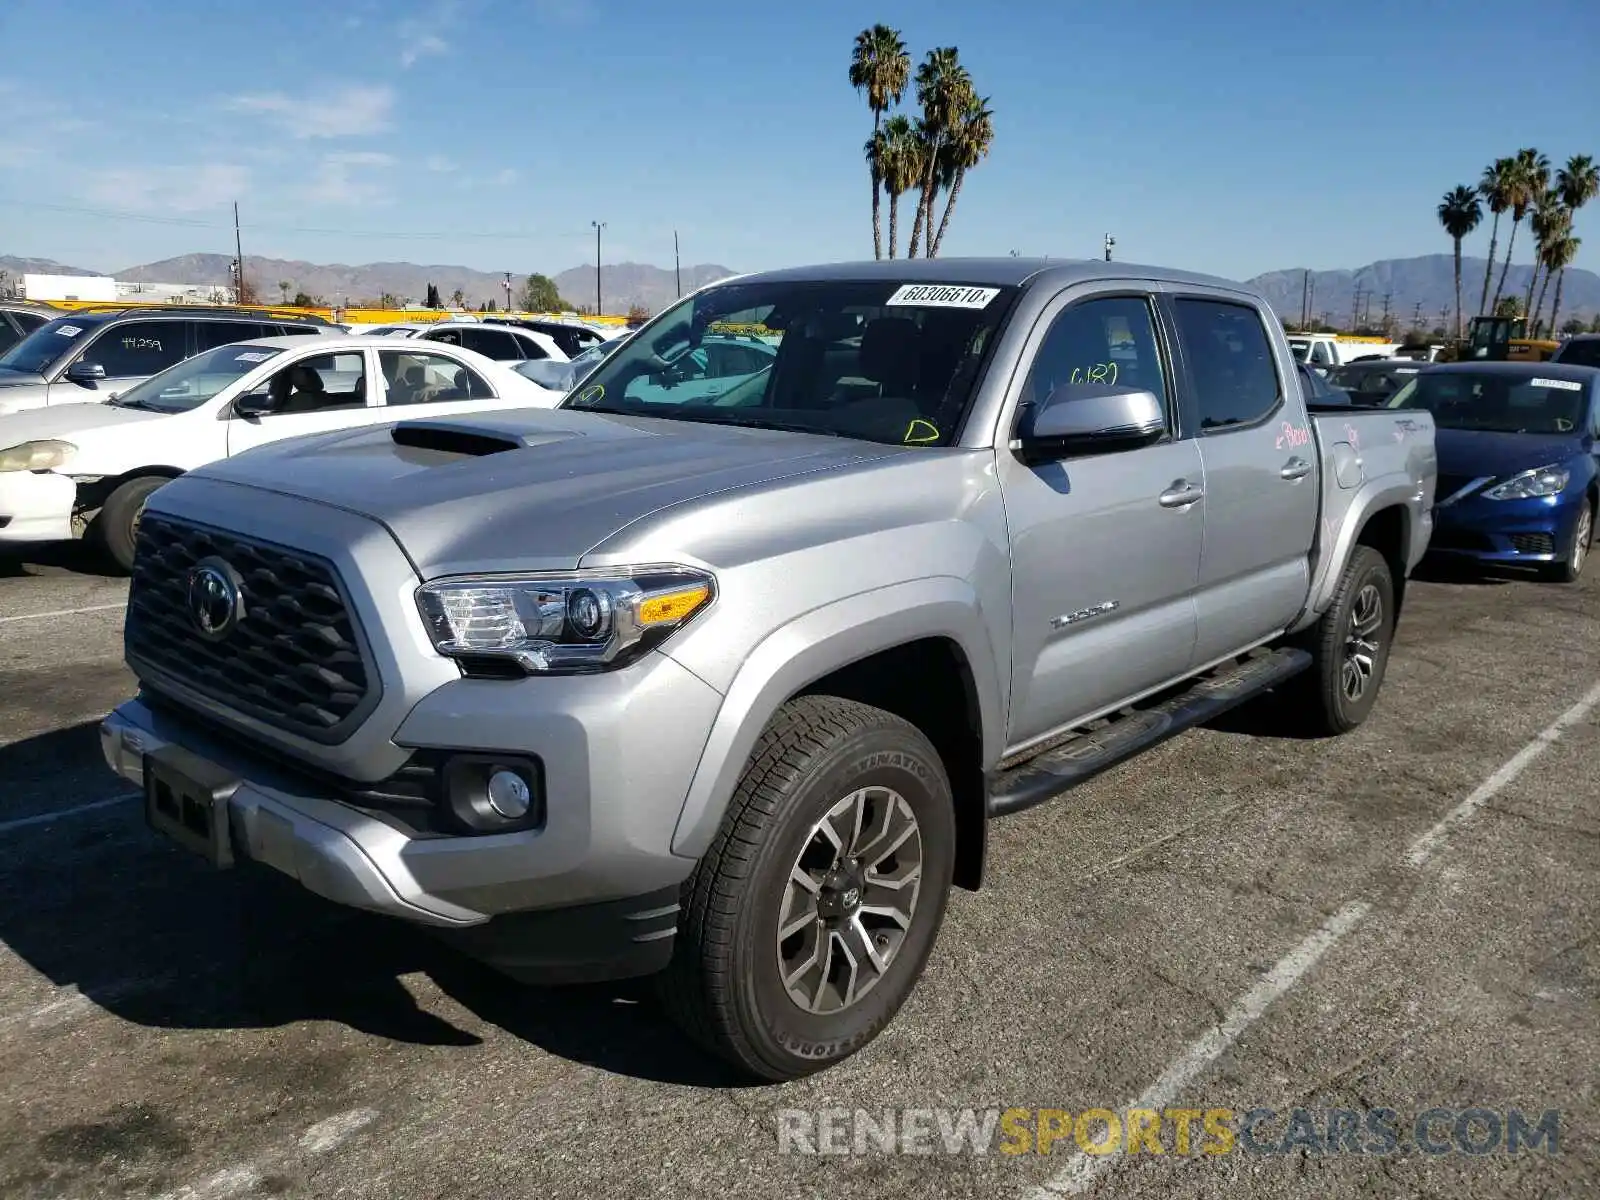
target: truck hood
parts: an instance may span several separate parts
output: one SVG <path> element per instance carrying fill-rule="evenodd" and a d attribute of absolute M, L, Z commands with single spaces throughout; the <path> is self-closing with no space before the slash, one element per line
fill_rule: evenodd
<path fill-rule="evenodd" d="M 1490 476 L 1501 478 L 1572 458 L 1585 452 L 1584 438 L 1577 434 L 1521 434 L 1438 428 L 1434 434 L 1440 474 L 1473 477 Z"/>
<path fill-rule="evenodd" d="M 43 375 L 31 372 L 22 372 L 0 366 L 0 389 L 23 386 L 45 386 L 46 381 Z"/>
<path fill-rule="evenodd" d="M 908 453 L 905 448 L 840 438 L 664 419 L 626 417 L 561 410 L 520 410 L 478 417 L 402 422 L 411 431 L 442 432 L 438 447 L 396 444 L 393 424 L 277 442 L 191 472 L 187 479 L 216 479 L 321 502 L 370 517 L 388 528 L 424 578 L 468 572 L 571 569 L 595 546 L 651 512 L 718 493 Z M 450 447 L 448 437 L 458 435 L 503 439 L 515 446 L 481 454 Z"/>
<path fill-rule="evenodd" d="M 74 435 L 94 433 L 160 418 L 169 414 L 99 403 L 75 403 L 30 409 L 5 415 L 0 420 L 0 449 L 42 439 L 65 438 L 71 441 Z M 4 403 L 4 393 L 0 391 L 0 406 Z"/>

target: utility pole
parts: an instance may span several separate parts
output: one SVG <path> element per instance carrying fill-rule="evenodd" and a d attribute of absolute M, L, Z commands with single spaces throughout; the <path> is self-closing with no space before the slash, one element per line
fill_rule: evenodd
<path fill-rule="evenodd" d="M 1422 301 L 1415 304 L 1413 320 L 1413 329 L 1422 329 Z"/>
<path fill-rule="evenodd" d="M 1389 336 L 1389 328 L 1392 292 L 1386 292 L 1383 297 L 1383 317 L 1382 317 L 1384 336 Z"/>
<path fill-rule="evenodd" d="M 1351 332 L 1359 328 L 1362 298 L 1362 286 L 1358 283 L 1355 288 L 1351 317 Z"/>
<path fill-rule="evenodd" d="M 244 272 L 245 269 L 241 243 L 238 205 L 235 201 L 233 206 L 236 241 L 236 293 L 235 302 L 242 305 L 245 301 Z"/>
<path fill-rule="evenodd" d="M 507 271 L 504 275 L 502 283 L 502 287 L 505 293 L 505 310 L 509 312 L 512 308 L 512 294 L 513 288 L 511 272 Z"/>
<path fill-rule="evenodd" d="M 1106 263 L 1112 261 L 1112 249 L 1116 243 L 1114 238 L 1110 233 L 1106 233 L 1104 240 L 1104 254 Z"/>
<path fill-rule="evenodd" d="M 1450 321 L 1451 309 L 1449 305 L 1441 306 L 1440 315 L 1440 326 L 1448 331 L 1450 325 Z"/>
<path fill-rule="evenodd" d="M 680 299 L 682 295 L 681 276 L 681 263 L 679 249 L 679 240 L 678 233 L 675 229 L 674 234 L 674 246 L 675 278 L 677 294 Z"/>
<path fill-rule="evenodd" d="M 602 315 L 601 264 L 601 235 L 606 223 L 597 221 L 590 221 L 596 232 L 596 316 Z"/>
<path fill-rule="evenodd" d="M 1310 305 L 1310 272 L 1307 268 L 1303 273 L 1302 306 L 1300 324 L 1300 329 L 1305 330 L 1309 319 Z"/>

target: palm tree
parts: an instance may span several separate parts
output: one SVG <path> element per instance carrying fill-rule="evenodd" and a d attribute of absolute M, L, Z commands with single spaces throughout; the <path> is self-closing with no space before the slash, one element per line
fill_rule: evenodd
<path fill-rule="evenodd" d="M 1577 155 L 1570 158 L 1565 166 L 1556 174 L 1556 187 L 1566 208 L 1574 214 L 1600 193 L 1600 169 L 1591 157 L 1586 155 Z"/>
<path fill-rule="evenodd" d="M 459 287 L 453 290 L 451 299 L 453 307 L 459 309 L 463 307 L 464 303 L 464 291 Z"/>
<path fill-rule="evenodd" d="M 856 36 L 849 74 L 851 85 L 859 91 L 864 91 L 874 119 L 872 142 L 868 143 L 868 158 L 872 181 L 872 214 L 875 258 L 882 258 L 880 207 L 881 156 L 876 153 L 884 113 L 903 96 L 909 80 L 910 58 L 900 33 L 879 22 Z"/>
<path fill-rule="evenodd" d="M 1573 235 L 1570 231 L 1553 242 L 1549 250 L 1548 265 L 1556 274 L 1557 281 L 1552 306 L 1550 321 L 1551 329 L 1555 329 L 1561 301 L 1565 270 L 1574 260 L 1581 245 L 1581 239 Z"/>
<path fill-rule="evenodd" d="M 919 118 L 912 123 L 912 155 L 918 168 L 912 187 L 923 190 L 928 173 L 937 169 L 934 135 L 925 119 Z M 916 258 L 927 213 L 927 209 L 921 198 L 923 194 L 920 190 L 907 252 L 907 258 Z"/>
<path fill-rule="evenodd" d="M 942 164 L 947 165 L 944 147 L 973 93 L 970 75 L 960 63 L 957 47 L 943 47 L 929 51 L 916 73 L 915 82 L 916 95 L 923 112 L 922 123 L 929 151 L 923 175 L 919 218 L 920 228 L 926 228 L 930 249 L 933 238 L 934 200 L 939 184 L 939 172 Z M 915 257 L 919 227 L 914 227 L 909 257 Z"/>
<path fill-rule="evenodd" d="M 1506 254 L 1495 294 L 1497 304 L 1503 291 L 1514 247 L 1516 232 L 1521 223 L 1548 187 L 1549 163 L 1548 157 L 1533 148 L 1523 148 L 1515 156 L 1511 210 L 1513 214 L 1513 223 Z"/>
<path fill-rule="evenodd" d="M 1572 231 L 1572 215 L 1562 202 L 1559 192 L 1553 189 L 1544 197 L 1539 209 L 1535 212 L 1532 224 L 1536 236 L 1535 277 L 1540 277 L 1541 267 L 1543 271 L 1537 303 L 1532 303 L 1530 310 L 1530 336 L 1535 332 L 1551 276 L 1549 262 L 1551 246 Z M 1529 298 L 1531 304 L 1532 284 L 1530 280 Z"/>
<path fill-rule="evenodd" d="M 1546 188 L 1536 199 L 1529 224 L 1535 239 L 1535 249 L 1532 274 L 1530 278 L 1525 299 L 1524 307 L 1530 318 L 1530 326 L 1539 313 L 1533 302 L 1535 287 L 1540 278 L 1545 248 L 1549 240 L 1559 235 L 1563 224 L 1571 224 L 1559 194 L 1554 188 Z"/>
<path fill-rule="evenodd" d="M 1501 215 L 1511 206 L 1515 180 L 1515 159 L 1507 157 L 1497 159 L 1485 170 L 1477 188 L 1493 216 L 1491 239 L 1480 298 L 1479 316 L 1489 312 L 1489 287 L 1497 252 L 1498 223 Z"/>
<path fill-rule="evenodd" d="M 1457 186 L 1443 196 L 1437 210 L 1438 219 L 1454 243 L 1455 288 L 1456 296 L 1455 312 L 1456 338 L 1459 342 L 1462 337 L 1461 302 L 1461 241 L 1476 229 L 1482 218 L 1482 208 L 1477 190 L 1467 186 Z"/>
<path fill-rule="evenodd" d="M 888 258 L 896 258 L 898 226 L 898 207 L 900 196 L 915 187 L 923 175 L 922 145 L 911 122 L 905 115 L 896 114 L 885 123 L 881 138 L 880 161 L 884 190 L 889 196 L 889 225 Z"/>
<path fill-rule="evenodd" d="M 933 237 L 928 250 L 928 258 L 937 257 L 954 207 L 966 173 L 977 165 L 990 151 L 994 134 L 992 116 L 987 97 L 980 98 L 973 95 L 967 102 L 946 144 L 947 164 L 951 173 L 948 196 L 937 233 Z"/>
<path fill-rule="evenodd" d="M 279 281 L 277 285 L 280 289 L 282 299 L 285 304 L 287 303 L 289 291 L 292 284 L 288 281 Z"/>

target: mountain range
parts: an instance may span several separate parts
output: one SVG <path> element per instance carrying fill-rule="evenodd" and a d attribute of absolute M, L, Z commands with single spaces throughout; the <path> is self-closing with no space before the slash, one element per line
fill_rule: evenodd
<path fill-rule="evenodd" d="M 329 303 L 375 302 L 386 293 L 400 300 L 422 302 L 432 283 L 447 304 L 457 288 L 474 308 L 490 300 L 504 306 L 503 272 L 485 272 L 459 266 L 376 263 L 354 266 L 246 256 L 246 276 L 265 302 L 279 302 L 285 297 L 279 282 L 286 283 L 289 298 L 300 291 Z M 0 257 L 0 269 L 15 278 L 27 273 L 67 275 L 111 275 L 119 281 L 207 286 L 231 286 L 232 257 L 218 254 L 189 254 L 110 272 L 81 268 L 43 259 Z M 661 310 L 679 295 L 674 270 L 630 262 L 603 265 L 600 282 L 602 304 L 608 312 L 621 315 L 637 304 L 653 313 Z M 564 271 L 552 277 L 561 296 L 574 306 L 594 306 L 596 281 L 593 264 Z M 681 268 L 684 293 L 736 272 L 716 264 L 701 264 Z M 519 293 L 527 275 L 512 273 L 513 288 Z"/>
<path fill-rule="evenodd" d="M 458 287 L 469 304 L 504 303 L 503 274 L 456 266 L 377 263 L 356 266 L 246 257 L 247 273 L 265 300 L 280 299 L 279 281 L 287 283 L 290 297 L 299 290 L 328 302 L 375 301 L 384 294 L 420 302 L 431 282 L 447 301 Z M 1441 314 L 1454 309 L 1453 258 L 1447 253 L 1379 261 L 1351 270 L 1309 271 L 1311 314 L 1341 326 L 1350 324 L 1359 287 L 1364 320 L 1380 320 L 1385 298 L 1401 328 L 1410 327 L 1419 306 L 1426 328 L 1449 323 Z M 619 314 L 636 305 L 657 313 L 680 293 L 673 271 L 644 263 L 604 264 L 600 277 L 605 310 Z M 113 272 L 118 280 L 201 285 L 227 285 L 232 263 L 227 255 L 190 254 Z M 1283 319 L 1298 322 L 1308 270 L 1293 268 L 1259 275 L 1247 282 L 1261 289 Z M 1566 272 L 1561 309 L 1562 317 L 1600 315 L 1600 274 L 1573 267 Z M 575 305 L 593 305 L 595 290 L 594 267 L 587 264 L 552 276 L 563 298 Z M 46 260 L 0 256 L 0 270 L 9 273 L 102 274 Z M 1485 259 L 1463 257 L 1463 310 L 1476 313 L 1484 276 Z M 686 292 L 735 272 L 718 264 L 703 264 L 682 269 L 682 289 Z M 1525 296 L 1532 267 L 1513 263 L 1506 278 L 1504 293 Z M 525 276 L 513 275 L 514 286 L 520 288 Z"/>

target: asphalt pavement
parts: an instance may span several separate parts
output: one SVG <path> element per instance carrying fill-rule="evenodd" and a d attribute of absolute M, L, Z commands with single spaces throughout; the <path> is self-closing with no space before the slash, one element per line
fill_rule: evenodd
<path fill-rule="evenodd" d="M 1205 1196 L 1209 1197 L 1574 1196 L 1600 1189 L 1600 575 L 1579 586 L 1433 575 L 1413 583 L 1381 703 L 1367 726 L 1341 740 L 1305 741 L 1282 733 L 1269 702 L 1177 739 L 1060 800 L 992 826 L 990 883 L 981 894 L 957 893 L 925 977 L 894 1024 L 859 1056 L 815 1078 L 783 1086 L 744 1086 L 684 1044 L 640 985 L 538 991 L 509 983 L 402 925 L 330 907 L 261 870 L 214 873 L 145 830 L 138 805 L 99 760 L 95 722 L 134 686 L 120 659 L 122 582 L 68 553 L 0 559 L 0 1196 L 157 1196 L 198 1200 L 276 1195 L 367 1198 L 548 1196 L 897 1197 Z M 1157 1113 L 1155 1141 L 1126 1140 L 1133 1108 Z"/>

